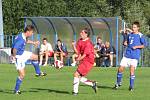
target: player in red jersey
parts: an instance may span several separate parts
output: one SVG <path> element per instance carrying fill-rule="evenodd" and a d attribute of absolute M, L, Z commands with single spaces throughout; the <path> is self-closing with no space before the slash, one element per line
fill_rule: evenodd
<path fill-rule="evenodd" d="M 90 35 L 90 30 L 86 28 L 80 32 L 80 34 L 81 38 L 78 41 L 75 47 L 75 43 L 72 43 L 73 47 L 73 48 L 75 52 L 78 56 L 76 60 L 78 63 L 79 61 L 78 67 L 74 74 L 73 89 L 73 95 L 77 95 L 78 93 L 79 82 L 81 81 L 83 83 L 90 86 L 94 89 L 95 93 L 96 93 L 97 86 L 96 85 L 96 81 L 93 81 L 89 80 L 86 78 L 85 77 L 89 72 L 92 68 L 94 63 L 94 47 L 89 37 Z"/>

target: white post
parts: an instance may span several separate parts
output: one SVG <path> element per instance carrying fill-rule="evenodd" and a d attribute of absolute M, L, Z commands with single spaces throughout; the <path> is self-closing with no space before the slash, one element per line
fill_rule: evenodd
<path fill-rule="evenodd" d="M 2 0 L 0 0 L 0 48 L 3 48 L 4 46 L 4 40 L 3 27 L 3 20 L 2 7 Z"/>

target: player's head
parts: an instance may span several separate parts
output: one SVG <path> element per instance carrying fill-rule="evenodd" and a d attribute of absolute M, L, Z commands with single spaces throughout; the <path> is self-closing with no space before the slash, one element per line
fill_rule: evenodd
<path fill-rule="evenodd" d="M 60 39 L 57 40 L 57 45 L 60 46 L 61 46 L 62 43 Z"/>
<path fill-rule="evenodd" d="M 139 22 L 138 21 L 134 21 L 136 22 L 133 22 L 132 27 L 133 33 L 135 33 L 139 32 L 140 26 Z"/>
<path fill-rule="evenodd" d="M 81 39 L 82 38 L 84 39 L 90 36 L 90 29 L 86 28 L 84 29 L 80 32 Z"/>
<path fill-rule="evenodd" d="M 28 37 L 29 37 L 33 35 L 34 30 L 34 26 L 32 25 L 27 25 L 24 30 L 24 32 L 27 38 Z"/>
<path fill-rule="evenodd" d="M 43 38 L 43 44 L 46 45 L 47 43 L 47 38 Z"/>

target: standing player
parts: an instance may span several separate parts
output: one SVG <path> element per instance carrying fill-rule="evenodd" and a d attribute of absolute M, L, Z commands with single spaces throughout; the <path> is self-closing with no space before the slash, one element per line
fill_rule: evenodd
<path fill-rule="evenodd" d="M 140 58 L 140 51 L 146 44 L 145 40 L 142 33 L 139 32 L 140 25 L 139 22 L 134 22 L 132 25 L 132 32 L 128 34 L 127 41 L 123 41 L 125 42 L 124 45 L 128 45 L 127 46 L 124 56 L 121 61 L 120 66 L 118 69 L 117 77 L 117 81 L 114 88 L 117 89 L 121 86 L 122 74 L 124 70 L 125 67 L 129 66 L 130 68 L 130 82 L 129 91 L 132 91 L 134 87 L 135 73 L 134 73 L 138 63 L 138 59 Z"/>
<path fill-rule="evenodd" d="M 74 74 L 73 89 L 73 95 L 77 95 L 78 93 L 79 82 L 81 81 L 83 83 L 90 86 L 94 89 L 94 90 L 96 94 L 97 85 L 96 87 L 96 82 L 94 81 L 89 80 L 86 78 L 85 77 L 92 68 L 94 63 L 94 47 L 90 39 L 89 38 L 90 34 L 90 30 L 86 28 L 83 30 L 82 30 L 80 34 L 81 38 L 82 39 L 79 39 L 76 45 L 76 46 L 75 48 L 75 43 L 71 43 L 73 44 L 73 47 L 75 52 L 78 56 L 76 60 L 78 62 L 79 62 L 78 68 L 77 69 Z"/>
<path fill-rule="evenodd" d="M 16 84 L 14 92 L 16 94 L 21 94 L 20 90 L 19 92 L 20 86 L 21 84 L 25 75 L 25 62 L 30 59 L 31 61 L 32 59 L 32 63 L 35 69 L 37 77 L 38 76 L 44 76 L 47 74 L 42 72 L 41 73 L 39 66 L 38 59 L 38 55 L 36 55 L 31 52 L 25 51 L 26 42 L 27 43 L 33 44 L 37 46 L 39 43 L 39 41 L 34 42 L 30 40 L 26 39 L 31 36 L 32 36 L 34 29 L 35 28 L 31 25 L 28 25 L 24 30 L 24 32 L 19 34 L 15 37 L 14 43 L 13 43 L 11 51 L 12 55 L 12 57 L 15 61 L 15 65 L 18 72 L 18 75 L 20 76 L 17 77 Z"/>

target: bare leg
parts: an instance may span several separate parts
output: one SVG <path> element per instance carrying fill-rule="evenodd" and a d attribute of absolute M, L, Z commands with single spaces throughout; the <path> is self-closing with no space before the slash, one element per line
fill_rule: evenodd
<path fill-rule="evenodd" d="M 110 61 L 110 66 L 113 66 L 113 54 L 111 54 L 109 55 Z"/>
<path fill-rule="evenodd" d="M 60 59 L 62 63 L 63 61 L 64 53 L 60 53 Z"/>
<path fill-rule="evenodd" d="M 57 60 L 57 56 L 59 56 L 58 53 L 54 53 L 54 61 L 56 61 Z"/>
<path fill-rule="evenodd" d="M 48 52 L 46 52 L 45 55 L 45 65 L 47 65 L 48 59 Z"/>
<path fill-rule="evenodd" d="M 40 57 L 40 61 L 39 65 L 42 65 L 43 58 L 43 54 L 41 54 Z"/>
<path fill-rule="evenodd" d="M 76 54 L 74 54 L 73 53 L 72 58 L 73 63 L 76 63 L 75 57 L 76 59 Z"/>

